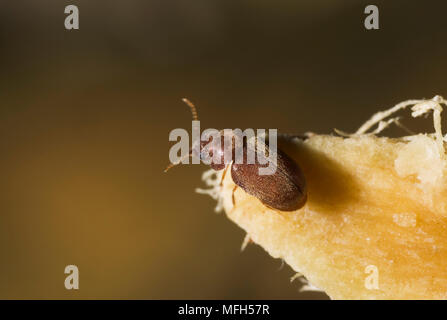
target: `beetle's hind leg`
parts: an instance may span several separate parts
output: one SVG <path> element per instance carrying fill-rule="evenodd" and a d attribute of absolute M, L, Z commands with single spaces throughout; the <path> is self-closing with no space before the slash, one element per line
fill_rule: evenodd
<path fill-rule="evenodd" d="M 281 216 L 281 217 L 285 218 L 284 212 L 275 208 L 272 207 L 268 205 L 261 201 L 265 207 L 266 206 L 269 209 L 275 212 Z"/>

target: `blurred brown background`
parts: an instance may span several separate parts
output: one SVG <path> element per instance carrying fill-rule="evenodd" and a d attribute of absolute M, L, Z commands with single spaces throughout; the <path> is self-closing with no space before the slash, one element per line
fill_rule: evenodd
<path fill-rule="evenodd" d="M 4 1 L 0 6 L 0 298 L 50 298 L 227 299 L 326 298 L 323 294 L 300 294 L 298 283 L 288 283 L 293 270 L 268 256 L 260 247 L 251 246 L 241 255 L 239 248 L 245 233 L 221 215 L 213 214 L 214 200 L 194 192 L 194 188 L 202 185 L 200 176 L 205 166 L 183 166 L 164 174 L 170 146 L 167 135 L 174 128 L 191 126 L 189 111 L 179 100 L 186 95 L 197 104 L 203 128 L 277 128 L 282 132 L 305 132 L 331 133 L 333 127 L 352 132 L 375 111 L 406 99 L 446 94 L 447 39 L 446 4 L 439 1 L 373 1 L 380 8 L 380 31 L 366 31 L 363 25 L 366 1 L 310 1 L 218 0 L 35 1 Z M 80 12 L 80 31 L 67 31 L 64 27 L 64 7 L 69 4 L 78 5 Z M 80 272 L 80 291 L 67 291 L 64 287 L 64 267 L 70 264 L 78 265 Z"/>

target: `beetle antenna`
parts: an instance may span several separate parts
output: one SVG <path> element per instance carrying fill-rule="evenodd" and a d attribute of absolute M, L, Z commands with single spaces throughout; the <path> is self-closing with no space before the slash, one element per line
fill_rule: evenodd
<path fill-rule="evenodd" d="M 186 98 L 183 98 L 182 101 L 190 107 L 192 114 L 193 121 L 196 120 L 198 120 L 198 115 L 197 110 L 195 106 L 191 101 Z"/>
<path fill-rule="evenodd" d="M 198 115 L 197 110 L 195 106 L 191 101 L 186 98 L 183 98 L 182 101 L 190 107 L 192 114 L 193 121 L 198 120 Z M 192 156 L 192 150 L 191 150 L 188 155 L 181 157 L 179 161 L 175 163 L 171 163 L 166 167 L 167 168 L 163 171 L 166 172 L 173 167 L 181 163 L 184 159 Z"/>
<path fill-rule="evenodd" d="M 167 168 L 163 171 L 166 172 L 173 167 L 179 165 L 184 159 L 192 156 L 192 150 L 191 150 L 188 155 L 186 155 L 182 157 L 175 163 L 171 163 L 166 167 Z"/>

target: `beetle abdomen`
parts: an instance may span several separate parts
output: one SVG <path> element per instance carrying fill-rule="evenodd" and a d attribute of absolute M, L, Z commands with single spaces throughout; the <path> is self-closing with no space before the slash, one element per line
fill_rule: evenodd
<path fill-rule="evenodd" d="M 307 191 L 305 178 L 300 168 L 293 160 L 280 150 L 277 150 L 277 169 L 275 173 L 271 175 L 260 175 L 258 169 L 268 165 L 254 164 L 239 164 L 233 163 L 231 171 L 233 181 L 246 192 L 258 198 L 263 203 L 272 208 L 284 211 L 293 211 L 299 209 L 305 204 L 307 196 Z"/>

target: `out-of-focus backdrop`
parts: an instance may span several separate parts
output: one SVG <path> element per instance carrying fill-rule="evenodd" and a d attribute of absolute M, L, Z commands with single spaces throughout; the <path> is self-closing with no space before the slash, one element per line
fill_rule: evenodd
<path fill-rule="evenodd" d="M 260 247 L 250 245 L 244 253 L 238 252 L 245 233 L 222 215 L 213 213 L 215 203 L 211 198 L 194 193 L 194 189 L 202 185 L 200 177 L 206 166 L 182 166 L 164 174 L 170 146 L 168 135 L 173 128 L 191 129 L 190 112 L 180 99 L 187 96 L 198 105 L 202 128 L 277 128 L 282 132 L 306 132 L 331 133 L 334 127 L 351 133 L 374 112 L 406 99 L 446 94 L 447 40 L 446 1 L 373 1 L 380 9 L 380 30 L 367 31 L 364 27 L 366 1 L 173 0 L 71 1 L 22 1 L 3 1 L 0 10 L 0 298 L 85 298 L 274 299 L 327 298 L 324 294 L 299 292 L 300 284 L 288 282 L 294 271 L 267 255 Z M 80 30 L 67 31 L 64 27 L 64 7 L 70 4 L 78 5 L 80 13 Z M 67 291 L 64 286 L 64 267 L 70 264 L 78 265 L 80 273 L 80 290 Z"/>

